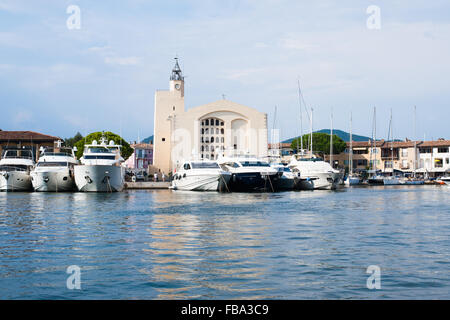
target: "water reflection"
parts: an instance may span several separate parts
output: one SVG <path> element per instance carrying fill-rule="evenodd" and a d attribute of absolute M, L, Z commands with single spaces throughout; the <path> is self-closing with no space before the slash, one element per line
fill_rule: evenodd
<path fill-rule="evenodd" d="M 0 295 L 6 298 L 86 298 L 132 298 L 169 299 L 202 298 L 206 299 L 323 298 L 400 298 L 421 297 L 438 298 L 447 296 L 450 280 L 445 270 L 450 263 L 448 236 L 450 221 L 449 188 L 426 187 L 353 188 L 338 192 L 325 191 L 248 194 L 230 194 L 160 191 L 131 191 L 113 194 L 64 193 L 58 194 L 32 193 L 0 193 Z M 382 266 L 386 290 L 380 292 L 368 292 L 365 287 L 366 269 L 371 263 Z M 65 286 L 67 265 L 81 265 L 83 277 L 83 295 L 68 291 Z M 411 287 L 411 282 L 417 282 L 416 287 Z"/>

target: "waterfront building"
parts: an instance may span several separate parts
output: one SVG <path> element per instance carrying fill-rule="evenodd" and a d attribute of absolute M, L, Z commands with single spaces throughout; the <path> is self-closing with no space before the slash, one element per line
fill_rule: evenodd
<path fill-rule="evenodd" d="M 436 141 L 425 141 L 418 145 L 418 152 L 419 156 L 418 161 L 418 168 L 417 172 L 420 172 L 435 177 L 443 176 L 446 172 L 450 172 L 450 140 L 441 139 Z"/>
<path fill-rule="evenodd" d="M 400 171 L 407 173 L 412 173 L 427 174 L 432 177 L 436 177 L 441 176 L 450 171 L 450 140 L 441 139 L 436 141 L 417 141 L 415 142 L 410 140 L 393 142 L 382 140 L 376 142 L 376 147 L 372 149 L 370 141 L 360 142 L 353 141 L 353 169 L 357 171 L 370 168 L 370 160 L 374 163 L 373 167 L 384 172 L 392 173 L 394 169 Z M 343 153 L 332 156 L 337 167 L 348 167 L 349 163 L 349 157 L 350 143 L 347 141 L 347 147 Z M 329 160 L 329 156 L 325 155 L 325 160 Z"/>
<path fill-rule="evenodd" d="M 384 169 L 384 165 L 382 162 L 381 151 L 381 147 L 385 144 L 385 140 L 380 140 L 373 143 L 370 141 L 353 141 L 352 145 L 353 155 L 353 171 L 367 170 L 369 168 L 378 169 Z M 346 149 L 341 153 L 333 156 L 333 167 L 348 168 L 350 160 L 349 159 L 350 146 L 350 142 L 346 142 Z M 329 155 L 325 155 L 325 161 L 329 161 Z"/>
<path fill-rule="evenodd" d="M 6 131 L 0 130 L 0 159 L 5 147 L 30 148 L 32 151 L 36 161 L 38 160 L 40 147 L 53 147 L 56 145 L 57 141 L 62 140 L 61 138 L 40 133 L 31 131 Z"/>
<path fill-rule="evenodd" d="M 250 154 L 257 157 L 267 158 L 268 154 L 267 123 L 267 114 L 262 113 L 255 109 L 224 99 L 185 110 L 184 96 L 185 92 L 185 82 L 177 58 L 172 72 L 169 84 L 169 90 L 159 90 L 155 92 L 154 113 L 154 143 L 153 162 L 154 166 L 166 174 L 172 171 L 184 161 L 192 159 L 216 159 L 220 156 L 228 156 L 232 154 Z"/>
<path fill-rule="evenodd" d="M 134 151 L 130 157 L 125 161 L 125 167 L 131 169 L 141 169 L 146 171 L 153 163 L 153 145 L 146 143 L 135 143 L 130 145 Z"/>

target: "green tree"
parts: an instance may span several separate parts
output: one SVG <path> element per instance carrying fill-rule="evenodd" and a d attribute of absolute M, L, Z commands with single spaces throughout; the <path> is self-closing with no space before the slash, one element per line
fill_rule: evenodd
<path fill-rule="evenodd" d="M 315 132 L 312 137 L 313 137 L 313 151 L 323 156 L 330 153 L 330 142 L 331 134 Z M 345 150 L 346 146 L 346 142 L 336 135 L 333 135 L 333 154 L 339 154 Z M 303 149 L 309 149 L 310 143 L 310 134 L 306 134 L 302 136 L 303 144 Z M 301 141 L 299 136 L 292 141 L 291 146 L 292 150 L 299 150 L 301 146 Z"/>
<path fill-rule="evenodd" d="M 74 147 L 76 143 L 82 139 L 83 139 L 83 135 L 82 137 L 81 133 L 77 132 L 74 137 L 64 139 L 64 142 L 65 146 L 70 147 Z"/>
<path fill-rule="evenodd" d="M 117 144 L 122 145 L 121 154 L 124 159 L 128 159 L 133 152 L 133 150 L 129 144 L 120 136 L 111 132 L 95 132 L 88 135 L 74 144 L 77 149 L 76 155 L 79 160 L 83 154 L 84 150 L 84 144 L 91 144 L 95 140 L 99 143 L 103 134 L 108 142 L 112 140 Z"/>

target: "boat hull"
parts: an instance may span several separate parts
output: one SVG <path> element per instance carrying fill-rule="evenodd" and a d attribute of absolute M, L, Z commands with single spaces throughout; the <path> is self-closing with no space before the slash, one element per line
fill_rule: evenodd
<path fill-rule="evenodd" d="M 122 167 L 113 165 L 79 165 L 74 167 L 75 179 L 75 183 L 78 190 L 82 192 L 118 192 L 123 191 L 125 170 Z"/>
<path fill-rule="evenodd" d="M 32 191 L 31 177 L 29 173 L 24 171 L 25 172 L 19 171 L 9 171 L 7 172 L 0 172 L 0 191 Z"/>
<path fill-rule="evenodd" d="M 353 185 L 357 185 L 361 184 L 361 182 L 360 178 L 356 177 L 347 177 L 347 178 L 344 183 L 345 183 L 345 185 L 349 186 Z"/>
<path fill-rule="evenodd" d="M 275 190 L 278 191 L 282 191 L 293 190 L 295 185 L 295 180 L 294 178 L 290 178 L 283 175 L 282 176 L 277 178 L 273 180 L 273 185 Z"/>
<path fill-rule="evenodd" d="M 384 179 L 380 178 L 369 178 L 368 181 L 369 185 L 384 185 Z"/>
<path fill-rule="evenodd" d="M 198 174 L 194 175 L 191 175 L 174 180 L 172 182 L 171 188 L 174 190 L 197 191 L 227 191 L 227 187 L 229 183 L 231 176 L 230 174 Z"/>
<path fill-rule="evenodd" d="M 37 172 L 35 171 L 31 173 L 32 183 L 34 191 L 41 192 L 65 192 L 72 191 L 76 189 L 74 178 L 69 169 L 65 168 L 57 171 L 45 171 Z"/>
<path fill-rule="evenodd" d="M 335 190 L 339 184 L 340 177 L 340 173 L 329 172 L 327 173 L 316 173 L 309 175 L 302 175 L 296 184 L 296 188 L 300 190 Z"/>
<path fill-rule="evenodd" d="M 401 185 L 400 180 L 397 178 L 387 178 L 383 180 L 383 184 L 386 185 Z"/>
<path fill-rule="evenodd" d="M 274 183 L 275 179 L 275 175 L 263 175 L 259 172 L 247 172 L 243 173 L 233 173 L 231 177 L 229 185 L 230 191 L 235 192 L 247 192 L 270 191 L 275 191 Z"/>

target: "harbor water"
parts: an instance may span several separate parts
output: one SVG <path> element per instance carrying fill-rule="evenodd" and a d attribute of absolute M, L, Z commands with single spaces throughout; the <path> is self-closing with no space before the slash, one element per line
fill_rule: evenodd
<path fill-rule="evenodd" d="M 441 186 L 352 187 L 336 191 L 313 191 L 270 193 L 242 193 L 186 192 L 163 190 L 132 190 L 110 194 L 68 193 L 0 193 L 0 299 L 420 299 L 450 299 L 450 188 Z M 366 272 L 369 266 L 378 266 L 381 289 L 369 289 L 366 282 L 371 275 Z M 68 266 L 79 267 L 80 289 L 68 287 Z"/>

